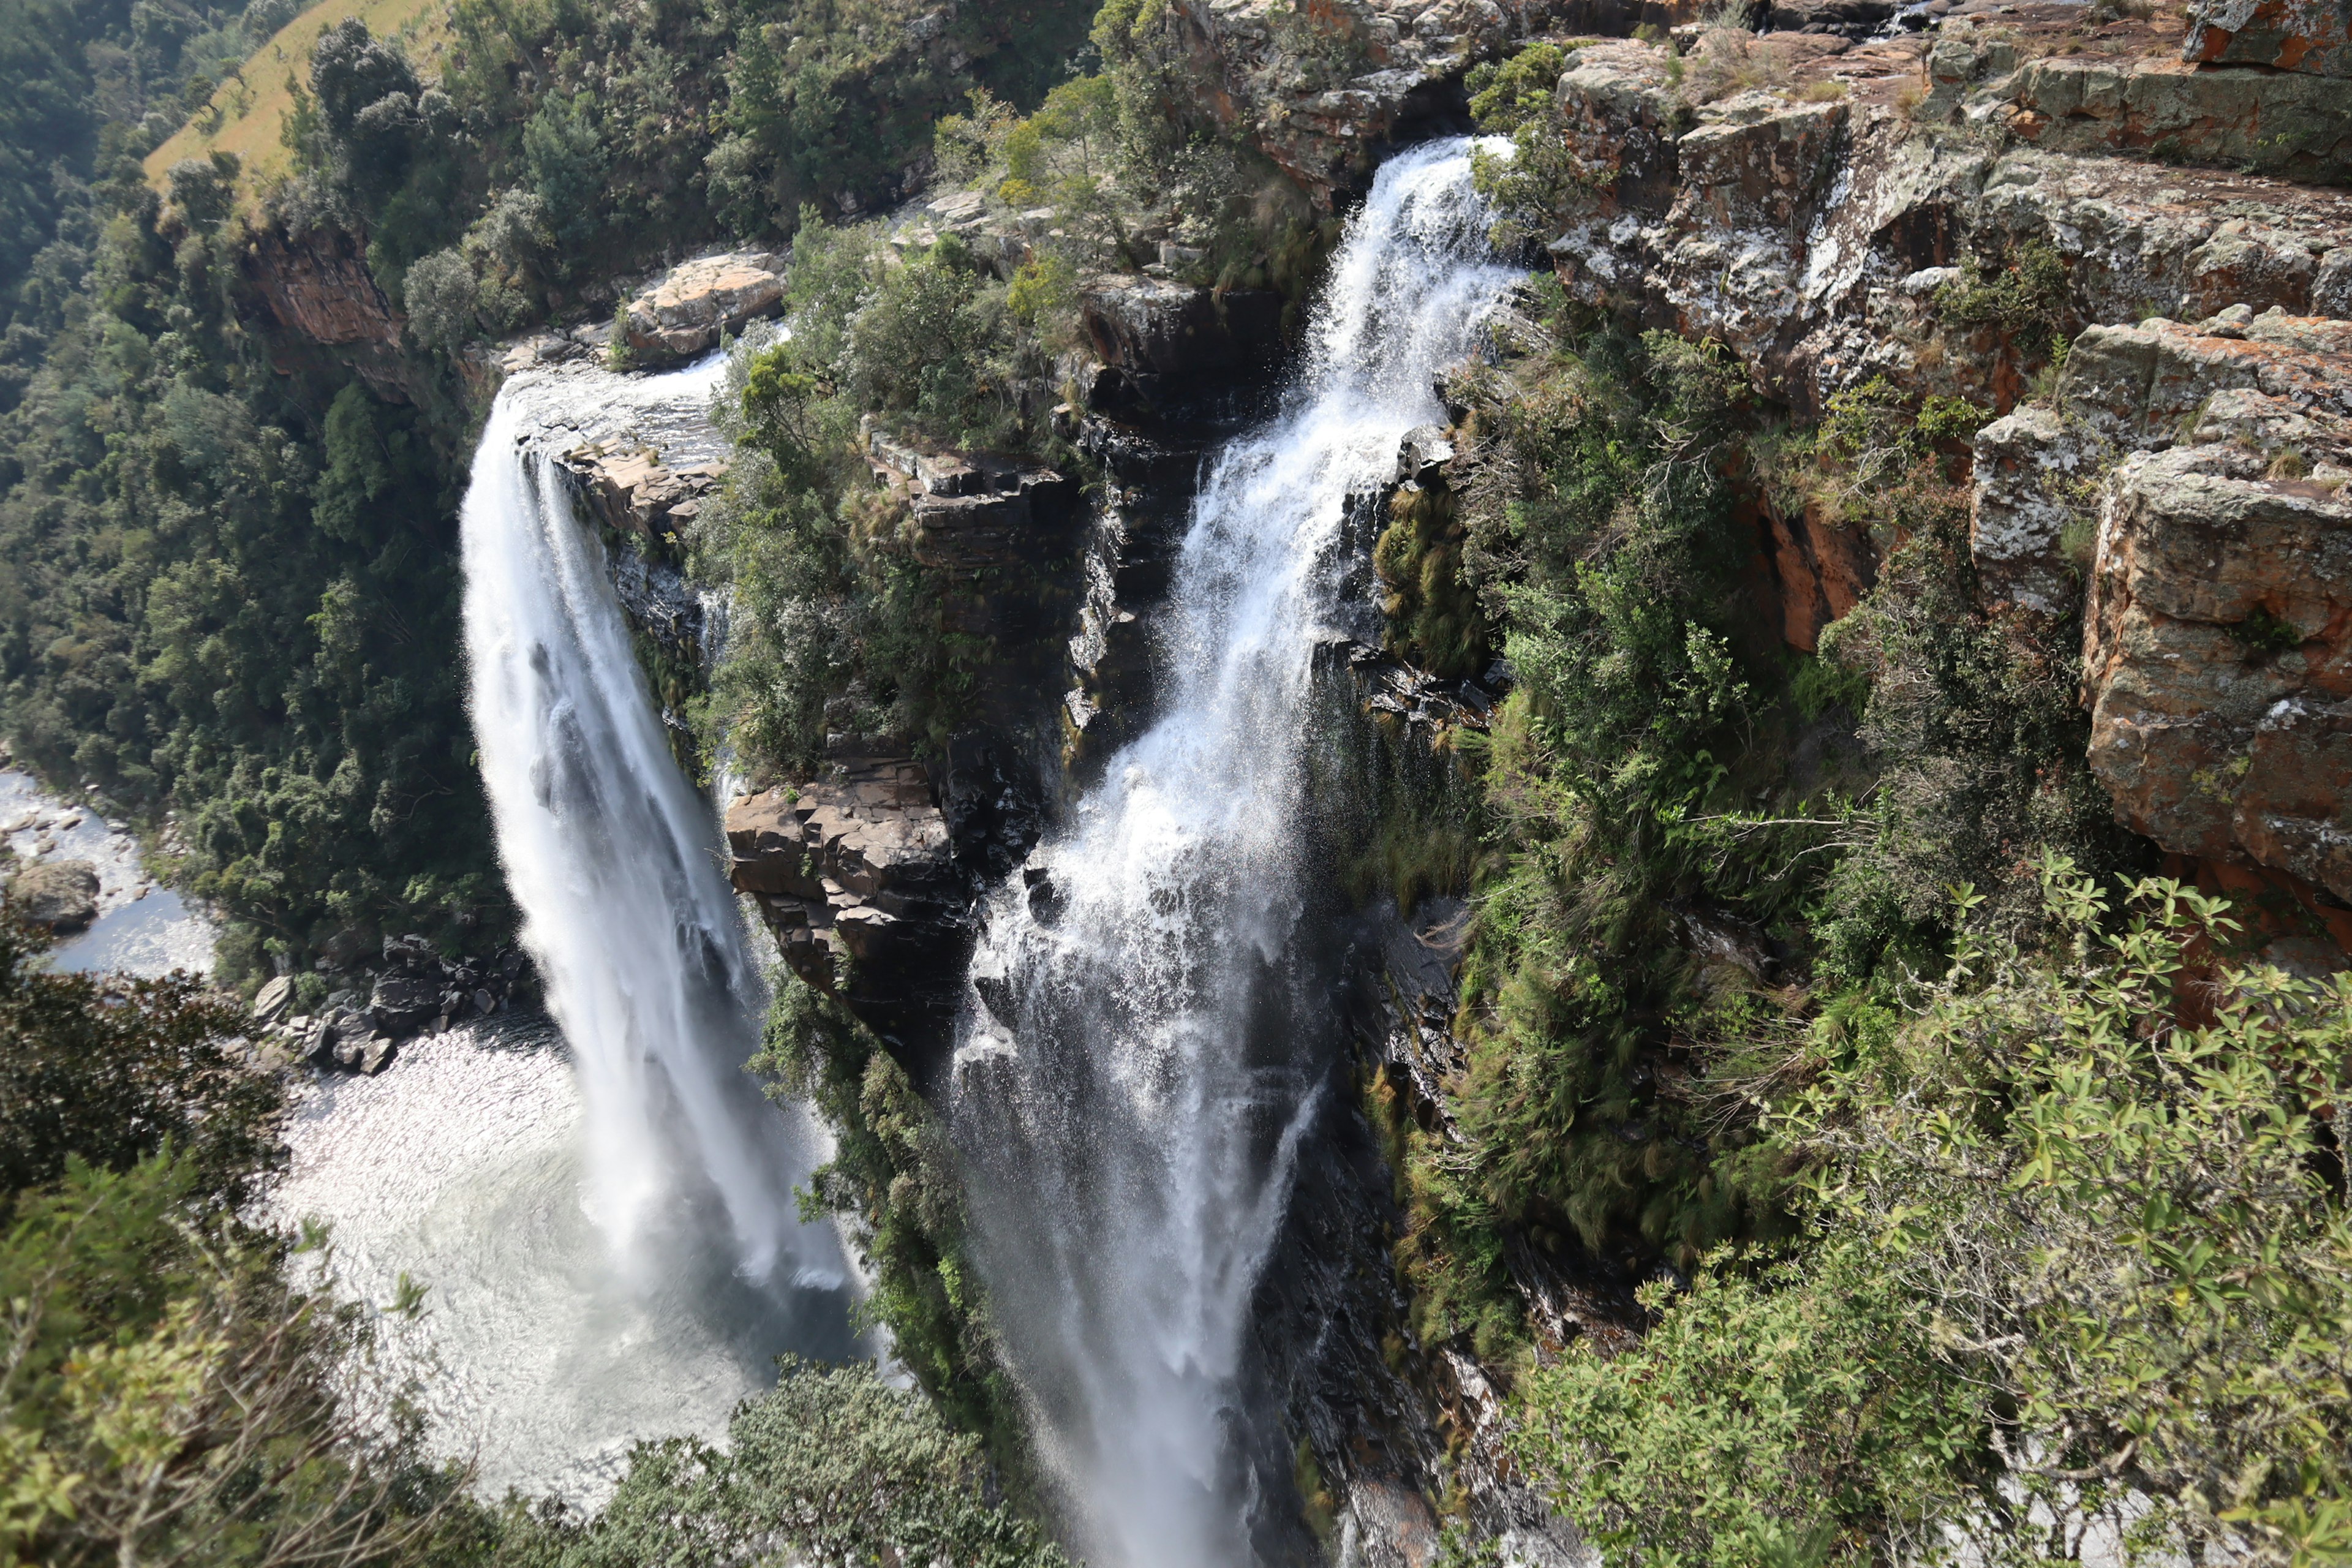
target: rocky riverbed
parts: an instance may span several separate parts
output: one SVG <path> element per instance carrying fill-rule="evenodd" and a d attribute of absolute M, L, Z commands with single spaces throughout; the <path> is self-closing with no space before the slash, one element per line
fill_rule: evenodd
<path fill-rule="evenodd" d="M 0 835 L 15 859 L 6 871 L 22 897 L 52 883 L 55 923 L 63 939 L 50 955 L 53 965 L 68 971 L 113 970 L 152 978 L 180 969 L 204 974 L 212 969 L 215 926 L 203 909 L 157 881 L 148 868 L 140 843 L 125 825 L 110 820 L 94 805 L 79 804 L 46 792 L 31 774 L 16 769 L 0 769 Z"/>

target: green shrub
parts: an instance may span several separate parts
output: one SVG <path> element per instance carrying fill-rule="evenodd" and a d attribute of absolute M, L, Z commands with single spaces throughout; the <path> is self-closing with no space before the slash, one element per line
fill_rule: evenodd
<path fill-rule="evenodd" d="M 1979 1562 L 2023 1564 L 2065 1556 L 2095 1520 L 2146 1551 L 2280 1563 L 2326 1561 L 2352 1549 L 2352 1393 L 2341 1354 L 2352 1321 L 2352 1221 L 2330 1121 L 2352 1060 L 2352 979 L 2308 982 L 2256 964 L 2200 978 L 2188 959 L 2226 907 L 2166 881 L 2132 884 L 2123 910 L 2062 857 L 2041 863 L 2048 944 L 1961 939 L 1948 972 L 1895 1028 L 1822 1040 L 1827 1072 L 1776 1120 L 1775 1134 L 1809 1163 L 1817 1244 L 1753 1273 L 1718 1258 L 1685 1294 L 1652 1293 L 1660 1323 L 1636 1350 L 1609 1361 L 1582 1351 L 1526 1386 L 1521 1456 L 1562 1480 L 1562 1502 L 1622 1563 L 1930 1562 L 1965 1542 Z"/>

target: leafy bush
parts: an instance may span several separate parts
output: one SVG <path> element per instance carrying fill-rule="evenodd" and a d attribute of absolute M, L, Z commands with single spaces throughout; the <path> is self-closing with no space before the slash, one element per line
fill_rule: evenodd
<path fill-rule="evenodd" d="M 1965 1542 L 1979 1563 L 2070 1561 L 2094 1524 L 2140 1550 L 2280 1563 L 2326 1561 L 2352 1550 L 2352 1390 L 2342 1358 L 2352 1321 L 2352 1220 L 2331 1120 L 2352 1060 L 2352 977 L 2312 983 L 2264 966 L 2205 968 L 2206 933 L 2229 929 L 2224 905 L 2164 880 L 2132 883 L 2122 909 L 2061 856 L 2040 865 L 2051 942 L 1960 939 L 1948 972 L 1894 1029 L 1852 1032 L 1829 1049 L 1826 1073 L 1776 1120 L 1775 1135 L 1816 1166 L 1808 1184 L 1821 1241 L 1805 1257 L 1748 1275 L 1720 1260 L 1688 1295 L 1652 1295 L 1661 1323 L 1637 1350 L 1610 1361 L 1582 1351 L 1527 1384 L 1524 1457 L 1565 1479 L 1568 1511 L 1630 1563 L 1932 1561 Z"/>
<path fill-rule="evenodd" d="M 240 1019 L 191 976 L 125 983 L 79 973 L 50 973 L 42 963 L 48 939 L 0 905 L 0 1213 L 8 1194 L 57 1181 L 73 1161 L 116 1171 L 172 1149 L 209 1191 L 241 1198 L 251 1177 L 268 1166 L 277 1143 L 270 1121 L 281 1100 L 278 1085 L 237 1060 L 223 1041 Z"/>

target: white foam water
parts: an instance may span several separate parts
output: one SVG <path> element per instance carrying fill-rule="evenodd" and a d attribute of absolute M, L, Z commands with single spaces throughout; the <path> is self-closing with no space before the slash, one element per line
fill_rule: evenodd
<path fill-rule="evenodd" d="M 1162 654 L 1170 701 L 1150 729 L 1108 763 L 1103 781 L 989 906 L 958 1047 L 953 1118 L 971 1171 L 979 1255 L 999 1326 L 1083 1553 L 1097 1568 L 1195 1568 L 1251 1562 L 1252 1477 L 1236 1437 L 1246 1422 L 1237 1382 L 1250 1299 L 1286 1206 L 1297 1151 L 1318 1110 L 1297 973 L 1305 736 L 1313 643 L 1339 606 L 1343 510 L 1349 489 L 1388 477 L 1404 432 L 1442 416 L 1433 376 L 1470 351 L 1479 321 L 1517 272 L 1495 259 L 1484 237 L 1491 217 L 1470 187 L 1470 142 L 1458 139 L 1416 148 L 1389 162 L 1346 231 L 1312 322 L 1304 370 L 1275 418 L 1223 447 L 1209 467 L 1177 569 Z"/>

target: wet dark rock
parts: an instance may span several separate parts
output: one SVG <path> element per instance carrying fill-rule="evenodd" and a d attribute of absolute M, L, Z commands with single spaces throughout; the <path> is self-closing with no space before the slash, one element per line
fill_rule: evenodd
<path fill-rule="evenodd" d="M 379 978 L 373 986 L 368 1008 L 369 1018 L 384 1033 L 397 1037 L 415 1033 L 428 1019 L 442 1012 L 442 988 L 434 979 L 396 974 Z"/>

